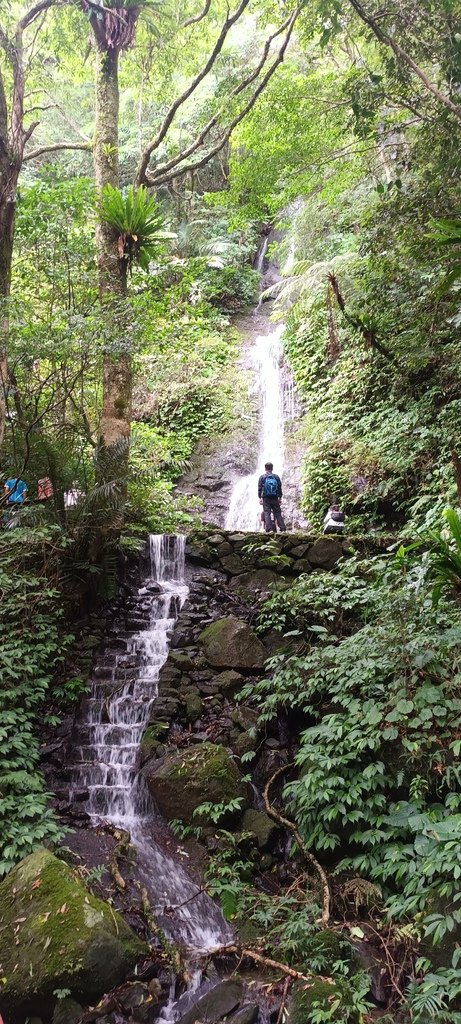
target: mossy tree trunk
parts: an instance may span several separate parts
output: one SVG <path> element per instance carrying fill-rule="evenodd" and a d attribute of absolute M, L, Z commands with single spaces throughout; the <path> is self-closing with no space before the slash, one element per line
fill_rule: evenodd
<path fill-rule="evenodd" d="M 15 166 L 11 164 L 8 151 L 4 151 L 0 129 L 0 306 L 0 446 L 3 441 L 6 421 L 8 380 L 7 343 L 9 328 L 8 306 L 11 284 L 11 274 L 16 206 L 16 189 L 18 173 Z"/>
<path fill-rule="evenodd" d="M 131 421 L 132 391 L 132 358 L 129 350 L 128 335 L 127 276 L 126 261 L 120 258 L 117 231 L 100 219 L 97 225 L 96 234 L 100 300 L 106 316 L 107 332 L 103 362 L 103 402 L 100 432 L 100 439 L 105 449 L 112 449 L 123 440 L 129 441 Z M 96 182 L 99 194 L 107 183 L 116 188 L 119 184 L 118 138 L 119 103 L 118 64 L 120 54 L 117 48 L 107 47 L 102 39 L 94 34 L 94 44 L 96 48 L 96 120 L 94 146 L 94 162 Z M 119 467 L 122 475 L 126 469 L 127 454 L 120 451 Z"/>

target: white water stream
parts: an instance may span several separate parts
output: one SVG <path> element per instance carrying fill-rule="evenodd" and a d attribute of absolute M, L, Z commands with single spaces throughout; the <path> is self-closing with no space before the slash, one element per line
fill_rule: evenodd
<path fill-rule="evenodd" d="M 255 470 L 237 481 L 232 492 L 225 527 L 230 530 L 254 531 L 259 529 L 260 507 L 258 503 L 257 485 L 260 474 L 264 472 L 264 463 L 273 462 L 275 472 L 282 477 L 285 466 L 285 423 L 296 415 L 294 390 L 292 380 L 283 364 L 283 353 L 282 338 L 285 325 L 271 326 L 268 333 L 256 335 L 250 350 L 251 367 L 254 372 L 260 411 L 260 423 L 258 451 L 255 456 Z"/>
<path fill-rule="evenodd" d="M 100 675 L 94 679 L 81 726 L 84 742 L 77 748 L 73 779 L 73 789 L 88 788 L 87 810 L 94 822 L 105 821 L 126 829 L 137 852 L 138 871 L 146 888 L 159 921 L 167 934 L 195 950 L 206 950 L 230 941 L 231 933 L 218 908 L 209 897 L 201 893 L 179 864 L 155 840 L 156 822 L 151 799 L 142 779 L 135 774 L 140 741 L 148 720 L 151 707 L 157 696 L 159 673 L 168 655 L 169 635 L 188 592 L 184 579 L 184 554 L 185 540 L 183 536 L 150 535 L 150 575 L 137 595 L 138 613 L 145 620 L 145 628 L 126 636 L 126 650 L 111 655 L 100 667 Z"/>

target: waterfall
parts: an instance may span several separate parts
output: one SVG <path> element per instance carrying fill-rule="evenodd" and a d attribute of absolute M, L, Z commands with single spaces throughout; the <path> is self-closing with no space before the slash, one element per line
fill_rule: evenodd
<path fill-rule="evenodd" d="M 150 709 L 158 694 L 159 672 L 167 657 L 169 635 L 188 592 L 184 579 L 185 536 L 151 535 L 149 539 L 150 574 L 136 596 L 132 622 L 140 627 L 122 637 L 126 650 L 109 652 L 101 665 L 95 667 L 90 697 L 85 701 L 79 726 L 82 741 L 76 749 L 76 762 L 73 769 L 71 790 L 88 790 L 87 810 L 93 822 L 105 821 L 126 829 L 137 852 L 138 868 L 162 927 L 173 938 L 196 950 L 209 949 L 230 940 L 231 934 L 218 909 L 210 898 L 201 893 L 179 864 L 158 845 L 155 838 L 156 820 L 149 793 L 136 771 L 140 740 L 149 719 Z M 174 912 L 164 910 L 191 901 Z"/>
<path fill-rule="evenodd" d="M 283 353 L 282 338 L 285 324 L 271 327 L 270 333 L 256 335 L 250 353 L 251 362 L 255 375 L 260 411 L 260 421 L 259 442 L 254 471 L 238 480 L 233 489 L 225 525 L 227 529 L 232 529 L 253 531 L 259 529 L 260 507 L 258 503 L 257 490 L 258 478 L 263 471 L 265 462 L 269 461 L 273 463 L 275 473 L 282 475 L 285 461 L 285 421 L 296 416 L 296 405 L 292 379 L 283 364 Z"/>

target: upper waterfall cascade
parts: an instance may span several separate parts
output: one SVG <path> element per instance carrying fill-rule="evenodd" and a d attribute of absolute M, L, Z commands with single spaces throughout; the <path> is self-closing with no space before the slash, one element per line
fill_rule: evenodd
<path fill-rule="evenodd" d="M 257 493 L 258 478 L 263 470 L 265 462 L 269 461 L 273 463 L 275 472 L 282 476 L 285 466 L 286 443 L 285 438 L 285 424 L 296 416 L 296 399 L 292 378 L 283 360 L 283 347 L 282 340 L 285 324 L 271 327 L 267 334 L 259 334 L 255 338 L 250 351 L 251 364 L 256 382 L 254 390 L 257 395 L 260 411 L 259 441 L 254 470 L 236 482 L 232 492 L 225 525 L 227 529 L 234 529 L 248 531 L 259 530 L 259 509 Z"/>
<path fill-rule="evenodd" d="M 150 555 L 150 574 L 138 592 L 136 606 L 137 621 L 146 623 L 137 631 L 118 638 L 125 641 L 126 650 L 107 654 L 103 663 L 95 669 L 90 696 L 84 703 L 80 724 L 81 742 L 75 750 L 76 763 L 73 769 L 73 790 L 88 789 L 87 809 L 94 822 L 107 821 L 128 830 L 137 855 L 139 873 L 165 932 L 196 950 L 206 950 L 230 940 L 231 933 L 218 908 L 188 876 L 181 866 L 158 845 L 155 838 L 156 818 L 150 797 L 141 777 L 136 772 L 140 741 L 149 718 L 150 709 L 158 694 L 159 672 L 168 655 L 169 635 L 188 592 L 184 579 L 185 536 L 151 535 L 149 539 Z M 164 919 L 165 907 L 178 906 L 176 913 Z"/>

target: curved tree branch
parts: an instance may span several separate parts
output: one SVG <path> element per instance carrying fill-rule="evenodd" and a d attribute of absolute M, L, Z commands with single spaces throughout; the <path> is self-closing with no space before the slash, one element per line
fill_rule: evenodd
<path fill-rule="evenodd" d="M 269 791 L 271 786 L 278 777 L 288 769 L 291 765 L 282 765 L 271 777 L 268 781 L 263 792 L 263 800 L 267 814 L 274 820 L 292 832 L 301 851 L 306 859 L 316 871 L 321 883 L 323 895 L 322 924 L 327 927 L 330 917 L 330 891 L 327 876 L 323 868 L 313 855 L 307 848 L 298 830 L 293 822 L 278 812 L 269 801 Z"/>
<path fill-rule="evenodd" d="M 155 177 L 157 171 L 163 175 L 177 165 L 185 160 L 199 149 L 212 129 L 218 122 L 223 113 L 222 107 L 207 123 L 189 146 L 179 154 L 157 168 L 152 172 Z M 260 61 L 251 74 L 250 74 L 231 91 L 228 98 L 234 98 L 247 88 L 259 75 L 267 59 L 270 50 L 271 44 L 275 38 L 285 31 L 290 23 L 292 16 L 289 16 L 281 27 L 268 37 L 264 45 Z"/>
<path fill-rule="evenodd" d="M 182 29 L 198 23 L 204 19 L 208 13 L 210 9 L 211 5 L 211 0 L 206 0 L 205 5 L 201 12 L 197 16 L 187 19 L 183 24 L 179 26 Z"/>
<path fill-rule="evenodd" d="M 251 0 L 240 0 L 240 4 L 232 15 L 228 15 L 222 26 L 220 33 L 212 50 L 207 60 L 201 69 L 189 85 L 170 107 L 156 136 L 147 146 L 141 155 L 139 166 L 136 175 L 136 182 L 144 182 L 151 154 L 156 150 L 163 140 L 180 106 L 188 99 L 208 73 L 215 62 L 221 51 L 229 31 L 241 16 Z"/>
<path fill-rule="evenodd" d="M 289 25 L 285 37 L 276 57 L 254 90 L 247 103 L 231 121 L 216 144 L 199 159 L 191 163 L 180 166 L 186 156 L 187 150 L 180 154 L 167 165 L 173 168 L 167 172 L 164 166 L 157 167 L 151 174 L 145 173 L 142 180 L 152 187 L 160 186 L 171 181 L 180 176 L 205 166 L 209 161 L 223 149 L 238 124 L 242 121 L 252 108 L 278 67 L 282 62 L 293 31 L 294 25 L 303 5 L 300 5 L 289 19 Z M 265 61 L 265 57 L 260 65 L 260 69 Z M 194 150 L 199 147 L 194 146 Z"/>
<path fill-rule="evenodd" d="M 92 143 L 90 142 L 73 143 L 69 142 L 61 142 L 42 146 L 24 155 L 23 162 L 26 162 L 37 158 L 47 153 L 56 152 L 62 150 L 72 150 L 91 151 L 92 147 Z M 32 127 L 34 128 L 37 126 L 38 122 Z"/>

